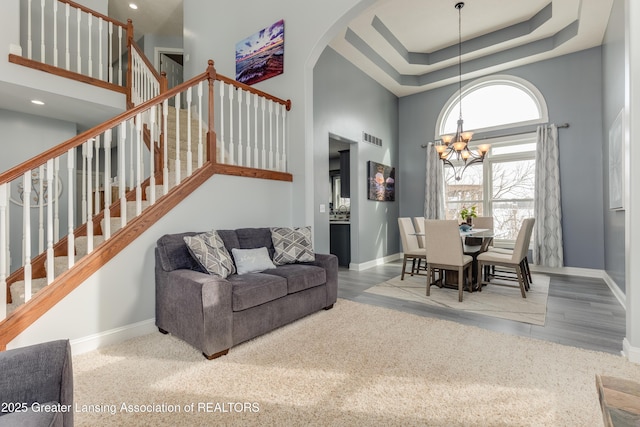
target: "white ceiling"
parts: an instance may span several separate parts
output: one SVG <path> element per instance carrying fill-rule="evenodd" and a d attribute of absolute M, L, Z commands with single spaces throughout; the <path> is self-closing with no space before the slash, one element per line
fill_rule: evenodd
<path fill-rule="evenodd" d="M 457 0 L 380 0 L 355 19 L 329 45 L 379 83 L 398 96 L 404 96 L 457 82 L 458 76 L 458 11 L 455 7 Z M 602 43 L 613 0 L 467 0 L 461 11 L 463 51 L 463 79 L 471 78 L 597 46 Z"/>
<path fill-rule="evenodd" d="M 127 22 L 127 19 L 132 19 L 134 30 L 134 38 L 137 40 L 145 34 L 153 34 L 167 36 L 177 36 L 182 37 L 183 33 L 183 0 L 108 0 L 108 14 L 109 16 L 122 22 Z M 136 4 L 138 9 L 133 9 L 129 7 L 130 2 Z"/>

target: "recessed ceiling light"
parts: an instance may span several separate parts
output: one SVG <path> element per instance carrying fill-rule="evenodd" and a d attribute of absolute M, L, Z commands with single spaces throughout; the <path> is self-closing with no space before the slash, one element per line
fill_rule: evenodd
<path fill-rule="evenodd" d="M 35 99 L 30 101 L 32 102 L 32 103 L 36 105 L 42 105 L 46 104 L 42 101 Z"/>
<path fill-rule="evenodd" d="M 138 9 L 138 6 L 134 3 L 130 3 L 129 6 L 130 8 L 136 10 L 134 9 Z"/>

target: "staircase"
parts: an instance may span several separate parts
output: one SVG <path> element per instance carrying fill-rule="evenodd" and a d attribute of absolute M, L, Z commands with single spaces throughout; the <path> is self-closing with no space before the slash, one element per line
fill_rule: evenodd
<path fill-rule="evenodd" d="M 192 135 L 198 135 L 201 131 L 202 141 L 206 141 L 206 131 L 201 129 L 200 120 L 194 118 L 188 121 L 188 111 L 182 108 L 178 113 L 179 121 L 176 121 L 176 109 L 168 106 L 168 113 L 169 123 L 167 127 L 168 131 L 167 146 L 168 190 L 172 189 L 179 185 L 178 180 L 177 167 L 180 162 L 180 174 L 181 180 L 189 176 L 198 169 L 198 146 L 189 147 L 188 141 L 189 127 Z M 25 303 L 25 280 L 18 280 L 10 284 L 10 289 L 12 302 L 7 303 L 7 316 L 14 312 L 17 308 Z M 74 245 L 75 250 L 74 263 L 90 253 L 89 237 L 85 234 L 74 237 Z M 157 199 L 164 195 L 164 184 L 156 184 L 155 187 L 147 186 L 140 204 L 141 215 L 150 206 L 151 194 L 153 190 Z M 54 256 L 54 277 L 57 277 L 69 269 L 69 255 Z M 92 236 L 91 250 L 104 243 L 105 239 L 103 232 L 106 228 L 104 217 L 100 222 L 98 233 Z M 32 277 L 31 292 L 33 297 L 48 284 L 46 274 L 41 277 Z M 126 224 L 138 216 L 137 207 L 138 201 L 126 201 Z M 122 228 L 121 212 L 117 212 L 117 216 L 110 216 L 110 231 L 112 235 Z M 177 128 L 180 133 L 180 147 L 178 148 Z M 190 168 L 185 159 L 191 159 Z M 45 262 L 45 274 L 47 266 Z"/>

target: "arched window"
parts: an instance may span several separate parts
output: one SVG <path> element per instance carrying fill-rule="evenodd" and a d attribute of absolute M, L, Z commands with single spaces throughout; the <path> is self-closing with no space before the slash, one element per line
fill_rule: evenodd
<path fill-rule="evenodd" d="M 479 216 L 493 216 L 496 233 L 493 243 L 509 245 L 513 243 L 523 219 L 533 216 L 533 210 L 536 137 L 535 132 L 527 134 L 516 132 L 516 134 L 488 139 L 477 138 L 477 133 L 469 144 L 490 143 L 491 149 L 482 163 L 468 167 L 460 180 L 456 180 L 451 168 L 445 168 L 446 213 L 448 219 L 460 219 L 459 212 L 465 207 L 476 206 Z M 528 125 L 548 123 L 547 107 L 542 94 L 528 81 L 512 76 L 491 76 L 471 82 L 461 89 L 463 127 L 465 131 L 483 132 L 522 127 Z M 436 140 L 441 135 L 455 133 L 460 112 L 460 98 L 456 92 L 447 102 L 441 112 L 436 125 Z M 508 130 L 500 133 L 510 134 Z"/>
<path fill-rule="evenodd" d="M 474 81 L 462 88 L 461 98 L 457 92 L 450 98 L 441 112 L 436 125 L 436 138 L 444 134 L 455 133 L 458 119 L 460 114 L 460 98 L 462 101 L 462 114 L 464 122 L 464 130 L 469 131 L 482 132 L 502 129 L 519 126 L 548 122 L 548 115 L 545 101 L 538 89 L 526 80 L 512 76 L 501 75 L 485 77 Z"/>

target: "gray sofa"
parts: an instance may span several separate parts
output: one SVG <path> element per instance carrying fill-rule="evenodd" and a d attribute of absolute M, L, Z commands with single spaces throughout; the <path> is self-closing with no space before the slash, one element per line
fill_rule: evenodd
<path fill-rule="evenodd" d="M 171 333 L 202 351 L 206 358 L 212 359 L 226 354 L 231 347 L 301 318 L 322 309 L 331 309 L 337 298 L 337 257 L 333 255 L 315 254 L 315 262 L 286 264 L 259 273 L 233 274 L 224 279 L 207 273 L 190 253 L 183 238 L 200 233 L 185 233 L 165 235 L 158 239 L 155 252 L 156 302 L 156 325 L 162 333 Z M 233 248 L 246 249 L 266 247 L 273 259 L 274 249 L 269 228 L 245 228 L 234 230 L 217 230 L 230 254 Z"/>
<path fill-rule="evenodd" d="M 74 422 L 72 358 L 68 340 L 58 340 L 0 352 L 0 403 L 2 407 L 0 414 L 0 426 L 53 426 L 72 427 Z"/>

